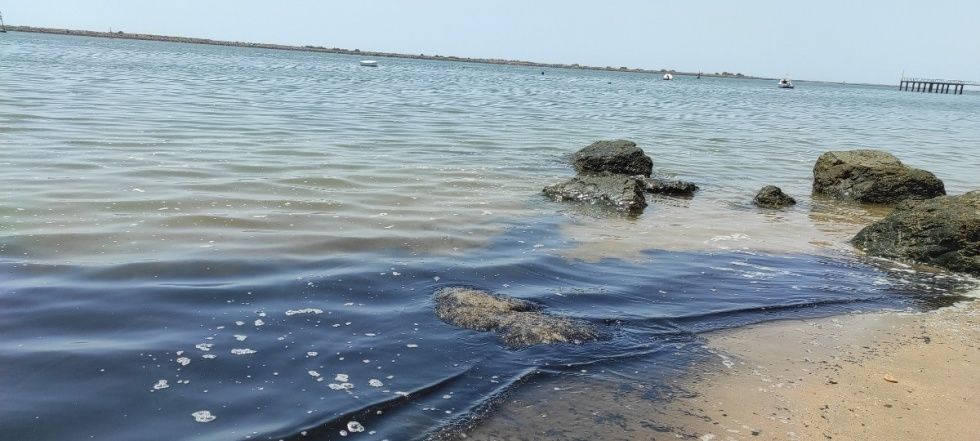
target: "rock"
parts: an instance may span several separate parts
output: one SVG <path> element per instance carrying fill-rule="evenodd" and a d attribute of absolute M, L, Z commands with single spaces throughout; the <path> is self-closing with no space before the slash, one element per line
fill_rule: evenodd
<path fill-rule="evenodd" d="M 796 200 L 790 196 L 786 195 L 779 187 L 768 185 L 762 188 L 755 196 L 753 202 L 756 205 L 763 208 L 780 208 L 797 204 Z"/>
<path fill-rule="evenodd" d="M 920 201 L 911 200 L 900 203 L 893 212 L 881 220 L 864 228 L 853 238 L 852 243 L 872 255 L 890 258 L 907 259 L 945 268 L 980 275 L 980 189 L 962 195 L 941 197 Z"/>
<path fill-rule="evenodd" d="M 831 151 L 820 156 L 813 169 L 814 180 L 813 191 L 840 199 L 868 203 L 894 203 L 907 199 L 925 199 L 945 195 L 944 183 L 930 172 L 906 166 L 896 157 L 886 152 L 874 150 L 853 150 L 851 151 Z"/>
<path fill-rule="evenodd" d="M 639 212 L 647 205 L 643 191 L 643 185 L 639 179 L 631 176 L 611 174 L 598 174 L 594 175 L 579 175 L 563 183 L 555 184 L 544 188 L 542 192 L 557 201 L 570 200 L 595 204 L 597 203 L 611 206 L 621 211 L 630 212 Z"/>
<path fill-rule="evenodd" d="M 539 344 L 564 343 L 580 343 L 598 340 L 602 335 L 590 322 L 542 313 L 537 304 L 524 300 L 492 294 L 475 289 L 463 287 L 449 287 L 437 291 L 435 295 L 435 312 L 442 321 L 460 327 L 480 331 L 493 331 L 498 333 L 506 344 L 511 347 L 522 347 Z"/>
<path fill-rule="evenodd" d="M 594 174 L 606 172 L 615 174 L 651 176 L 652 171 L 652 159 L 643 152 L 634 142 L 626 140 L 616 140 L 612 141 L 598 141 L 578 151 L 574 156 L 574 167 L 579 174 Z"/>
<path fill-rule="evenodd" d="M 672 196 L 680 196 L 691 197 L 699 189 L 697 185 L 691 182 L 678 180 L 669 180 L 650 178 L 643 178 L 642 182 L 646 191 L 650 193 Z"/>

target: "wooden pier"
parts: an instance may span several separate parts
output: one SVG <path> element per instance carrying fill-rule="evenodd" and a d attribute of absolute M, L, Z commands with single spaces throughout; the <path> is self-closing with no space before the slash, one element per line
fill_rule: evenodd
<path fill-rule="evenodd" d="M 954 80 L 931 79 L 917 78 L 903 78 L 900 81 L 899 90 L 906 91 L 911 91 L 931 93 L 948 93 L 952 90 L 953 94 L 958 94 L 962 95 L 965 86 L 978 86 L 980 83 L 968 81 Z"/>

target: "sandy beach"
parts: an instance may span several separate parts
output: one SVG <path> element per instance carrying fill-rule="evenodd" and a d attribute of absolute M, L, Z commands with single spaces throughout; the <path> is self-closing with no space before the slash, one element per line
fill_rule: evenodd
<path fill-rule="evenodd" d="M 976 440 L 980 434 L 980 393 L 974 387 L 980 383 L 980 308 L 974 303 L 927 313 L 915 314 L 886 313 L 855 315 L 811 321 L 790 321 L 709 336 L 708 346 L 733 358 L 731 368 L 717 369 L 693 383 L 694 396 L 670 403 L 663 411 L 663 421 L 677 433 L 693 433 L 704 439 L 751 439 L 756 432 L 761 439 L 814 440 L 824 439 L 865 440 Z M 698 409 L 691 414 L 685 409 Z"/>
<path fill-rule="evenodd" d="M 795 320 L 770 323 L 705 335 L 705 345 L 718 356 L 698 362 L 690 372 L 673 381 L 678 388 L 665 395 L 642 385 L 613 387 L 607 382 L 591 380 L 566 387 L 540 386 L 536 392 L 517 394 L 503 404 L 500 414 L 466 434 L 468 439 L 571 439 L 584 439 L 817 440 L 976 440 L 980 434 L 980 394 L 975 387 L 980 381 L 980 306 L 976 302 L 969 302 L 926 313 L 894 312 L 856 314 L 812 320 Z"/>

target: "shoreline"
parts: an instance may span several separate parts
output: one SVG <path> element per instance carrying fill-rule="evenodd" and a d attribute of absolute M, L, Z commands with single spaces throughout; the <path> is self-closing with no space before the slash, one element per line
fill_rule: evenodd
<path fill-rule="evenodd" d="M 973 440 L 980 432 L 980 423 L 971 417 L 980 412 L 980 396 L 970 386 L 980 383 L 980 304 L 969 299 L 957 305 L 926 312 L 913 313 L 897 311 L 834 316 L 816 320 L 795 320 L 758 325 L 706 336 L 707 346 L 721 355 L 691 386 L 693 396 L 663 405 L 663 420 L 675 430 L 713 439 L 865 439 L 918 440 L 922 439 Z"/>
<path fill-rule="evenodd" d="M 666 73 L 683 76 L 697 76 L 699 72 L 686 72 L 669 69 L 650 69 L 604 66 L 594 66 L 575 64 L 533 62 L 520 60 L 479 58 L 437 55 L 411 54 L 377 51 L 364 51 L 357 49 L 332 48 L 310 45 L 290 45 L 221 40 L 202 38 L 159 35 L 153 34 L 96 31 L 26 26 L 6 25 L 7 30 L 14 32 L 35 33 L 135 40 L 153 41 L 222 46 L 335 54 L 434 61 L 443 61 L 524 67 L 633 73 L 661 75 Z M 776 80 L 776 78 L 725 72 L 721 73 L 700 73 L 704 77 L 738 79 Z M 796 81 L 807 82 L 805 79 Z"/>
<path fill-rule="evenodd" d="M 573 435 L 596 439 L 687 439 L 708 441 L 861 439 L 909 441 L 925 439 L 973 440 L 980 431 L 980 423 L 973 418 L 980 409 L 980 395 L 971 389 L 980 380 L 980 301 L 971 298 L 952 306 L 924 312 L 884 311 L 836 315 L 822 318 L 780 320 L 703 334 L 703 345 L 710 355 L 691 364 L 671 381 L 669 393 L 634 385 L 620 384 L 616 379 L 556 381 L 543 384 L 534 391 L 513 394 L 485 421 L 470 427 L 466 439 L 521 439 L 531 436 L 555 439 Z"/>

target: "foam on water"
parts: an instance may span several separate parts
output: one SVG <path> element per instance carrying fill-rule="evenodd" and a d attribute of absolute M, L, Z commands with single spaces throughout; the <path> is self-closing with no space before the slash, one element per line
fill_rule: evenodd
<path fill-rule="evenodd" d="M 192 413 L 191 415 L 197 423 L 208 423 L 214 421 L 217 417 L 207 410 L 200 410 Z"/>

